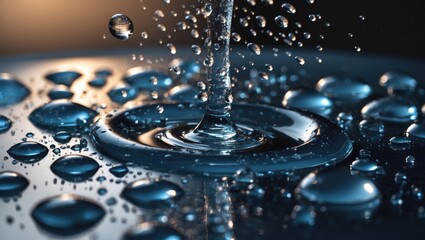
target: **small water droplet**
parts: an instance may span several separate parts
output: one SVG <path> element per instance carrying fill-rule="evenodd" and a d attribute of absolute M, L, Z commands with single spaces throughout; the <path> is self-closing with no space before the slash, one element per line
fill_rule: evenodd
<path fill-rule="evenodd" d="M 66 86 L 62 85 L 59 85 L 49 91 L 48 95 L 50 99 L 54 100 L 59 99 L 70 99 L 75 94 L 69 90 Z"/>
<path fill-rule="evenodd" d="M 36 142 L 28 141 L 26 142 L 22 142 L 15 145 L 10 148 L 7 152 L 7 153 L 15 159 L 23 163 L 30 164 L 37 162 L 43 159 L 48 153 L 48 148 L 43 145 Z"/>
<path fill-rule="evenodd" d="M 407 156 L 405 160 L 406 164 L 409 168 L 413 168 L 415 164 L 415 160 L 416 160 L 414 156 L 408 155 L 410 156 Z"/>
<path fill-rule="evenodd" d="M 72 139 L 72 135 L 69 133 L 65 131 L 60 131 L 56 133 L 53 137 L 56 142 L 64 144 L 67 143 Z"/>
<path fill-rule="evenodd" d="M 109 30 L 113 37 L 119 40 L 128 40 L 131 36 L 133 33 L 133 24 L 131 20 L 126 15 L 122 14 L 116 14 L 111 17 L 111 18 L 109 22 Z"/>
<path fill-rule="evenodd" d="M 283 3 L 285 4 L 282 4 L 281 8 L 287 12 L 288 13 L 292 14 L 296 13 L 296 8 L 292 5 L 288 3 Z"/>
<path fill-rule="evenodd" d="M 409 150 L 411 146 L 411 141 L 407 138 L 403 136 L 396 136 L 398 137 L 393 137 L 390 139 L 388 144 L 391 149 L 395 151 L 400 151 Z"/>
<path fill-rule="evenodd" d="M 129 170 L 125 165 L 121 164 L 119 164 L 112 166 L 108 171 L 116 177 L 121 178 L 125 176 L 129 171 Z"/>
<path fill-rule="evenodd" d="M 123 104 L 131 100 L 133 100 L 138 96 L 138 92 L 136 88 L 129 86 L 125 86 L 121 87 L 117 87 L 112 89 L 108 92 L 108 97 L 114 102 L 121 104 Z"/>
<path fill-rule="evenodd" d="M 328 76 L 320 79 L 316 85 L 316 89 L 335 101 L 343 103 L 356 102 L 364 99 L 368 97 L 372 94 L 372 88 L 367 84 L 361 81 L 354 78 L 333 76 Z"/>
<path fill-rule="evenodd" d="M 168 88 L 173 82 L 171 78 L 167 75 L 161 72 L 141 67 L 134 67 L 136 68 L 129 69 L 124 76 L 124 80 L 130 85 L 140 90 L 147 90 L 156 91 L 160 89 Z M 156 85 L 151 84 L 150 79 L 154 77 L 158 80 Z"/>
<path fill-rule="evenodd" d="M 32 216 L 36 223 L 43 229 L 49 232 L 60 235 L 73 235 L 84 231 L 92 227 L 104 217 L 105 211 L 102 207 L 92 201 L 76 195 L 65 194 L 46 199 L 36 205 L 32 212 Z"/>

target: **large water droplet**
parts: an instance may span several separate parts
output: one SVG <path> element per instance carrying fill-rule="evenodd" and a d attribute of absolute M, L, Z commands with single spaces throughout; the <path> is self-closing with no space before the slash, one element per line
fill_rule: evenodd
<path fill-rule="evenodd" d="M 291 90 L 286 93 L 283 99 L 282 104 L 283 106 L 293 108 L 309 111 L 323 116 L 327 116 L 331 113 L 333 105 L 332 101 L 321 93 L 311 89 L 294 89 L 296 90 Z"/>
<path fill-rule="evenodd" d="M 99 165 L 96 161 L 89 157 L 81 155 L 67 155 L 60 158 L 53 163 L 50 168 L 54 174 L 60 177 L 65 180 L 73 182 L 81 182 L 86 180 L 93 176 L 97 171 L 99 169 Z"/>
<path fill-rule="evenodd" d="M 367 84 L 359 80 L 353 78 L 332 76 L 328 76 L 319 80 L 315 88 L 320 92 L 324 94 L 328 97 L 337 102 L 345 103 L 348 102 L 356 102 L 364 99 L 368 97 L 372 94 L 372 88 Z"/>
<path fill-rule="evenodd" d="M 409 75 L 404 73 L 392 71 L 390 71 L 385 73 L 380 77 L 379 84 L 387 89 L 387 92 L 392 95 L 395 94 L 402 94 L 411 93 L 416 89 L 417 83 L 416 79 Z"/>
<path fill-rule="evenodd" d="M 77 103 L 63 101 L 57 100 L 46 104 L 36 109 L 30 114 L 29 118 L 32 123 L 38 127 L 43 129 L 52 130 L 58 130 L 62 129 L 71 130 L 75 130 L 82 129 L 90 124 L 98 113 L 97 112 Z"/>
<path fill-rule="evenodd" d="M 297 188 L 296 191 L 302 198 L 310 202 L 325 205 L 355 205 L 373 202 L 380 198 L 380 194 L 374 183 L 368 179 L 355 175 L 351 175 L 348 171 L 341 169 L 331 170 L 318 173 L 318 172 L 311 173 L 303 179 Z"/>
<path fill-rule="evenodd" d="M 0 115 L 0 133 L 3 133 L 7 131 L 11 128 L 12 125 L 12 121 L 8 118 L 2 115 Z"/>
<path fill-rule="evenodd" d="M 417 119 L 418 115 L 418 111 L 415 105 L 405 99 L 398 97 L 388 97 L 372 101 L 362 108 L 361 112 L 363 117 L 367 119 L 372 119 L 390 122 L 397 123 L 406 123 L 411 122 Z"/>
<path fill-rule="evenodd" d="M 7 153 L 15 159 L 23 163 L 25 163 L 29 164 L 37 162 L 44 158 L 48 153 L 48 148 L 43 145 L 36 142 L 29 141 L 27 142 L 22 142 L 15 145 L 10 148 L 7 152 Z"/>
<path fill-rule="evenodd" d="M 19 194 L 26 189 L 29 184 L 29 181 L 23 176 L 18 173 L 10 171 L 0 172 L 0 197 L 11 197 Z"/>
<path fill-rule="evenodd" d="M 125 75 L 124 79 L 127 83 L 136 88 L 140 90 L 148 90 L 155 91 L 161 89 L 168 88 L 173 82 L 171 78 L 167 75 L 161 72 L 140 67 L 136 67 L 128 70 Z M 155 79 L 156 84 L 152 83 L 152 79 Z"/>
<path fill-rule="evenodd" d="M 131 20 L 126 15 L 122 14 L 116 14 L 111 17 L 111 18 L 109 22 L 109 30 L 113 37 L 114 37 L 119 40 L 126 40 L 130 38 L 133 33 L 133 25 Z"/>
<path fill-rule="evenodd" d="M 147 208 L 167 206 L 182 196 L 184 192 L 179 186 L 171 182 L 163 180 L 156 181 L 152 181 L 147 179 L 138 180 L 131 183 L 126 186 L 121 195 L 127 200 L 136 205 L 140 207 Z"/>
<path fill-rule="evenodd" d="M 126 232 L 123 238 L 123 240 L 174 240 L 181 240 L 186 239 L 179 232 L 172 228 L 167 226 L 159 226 L 161 225 L 156 226 L 149 224 L 143 224 L 139 226 L 134 228 L 133 228 Z"/>
<path fill-rule="evenodd" d="M 11 75 L 7 73 L 0 73 L 0 106 L 4 106 L 14 104 L 19 102 L 29 95 L 30 91 L 30 90 L 21 83 L 15 78 Z"/>
<path fill-rule="evenodd" d="M 413 143 L 419 146 L 423 145 L 425 142 L 425 121 L 419 121 L 421 122 L 414 123 L 407 128 L 406 132 L 406 136 L 413 141 Z"/>
<path fill-rule="evenodd" d="M 81 75 L 81 74 L 75 71 L 59 71 L 57 72 L 53 72 L 46 75 L 45 78 L 51 81 L 56 84 L 63 85 L 70 87 L 76 79 L 78 79 Z"/>
<path fill-rule="evenodd" d="M 60 235 L 70 235 L 82 232 L 92 227 L 104 217 L 105 213 L 104 209 L 100 206 L 92 201 L 76 195 L 65 194 L 47 199 L 36 205 L 36 206 L 32 212 L 32 216 L 36 223 L 43 229 L 49 232 Z"/>

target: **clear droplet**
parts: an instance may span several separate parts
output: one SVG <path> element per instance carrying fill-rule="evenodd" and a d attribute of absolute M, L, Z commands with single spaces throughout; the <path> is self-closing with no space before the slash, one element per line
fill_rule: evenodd
<path fill-rule="evenodd" d="M 133 32 L 133 24 L 131 20 L 126 15 L 122 14 L 116 14 L 111 17 L 111 18 L 109 22 L 109 30 L 113 37 L 119 40 L 127 40 L 132 36 Z"/>

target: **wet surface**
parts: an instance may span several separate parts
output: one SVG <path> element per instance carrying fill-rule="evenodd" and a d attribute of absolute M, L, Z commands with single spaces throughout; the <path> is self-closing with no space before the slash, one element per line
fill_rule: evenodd
<path fill-rule="evenodd" d="M 252 83 L 260 88 L 261 92 L 246 92 L 243 85 L 235 86 L 235 101 L 240 103 L 263 104 L 274 107 L 282 107 L 282 101 L 288 90 L 307 86 L 320 91 L 333 102 L 333 108 L 325 115 L 353 141 L 353 151 L 344 161 L 308 176 L 314 168 L 302 172 L 284 171 L 268 174 L 244 170 L 223 180 L 216 180 L 206 172 L 200 175 L 176 173 L 169 168 L 173 159 L 159 158 L 156 164 L 166 166 L 158 171 L 145 164 L 143 155 L 137 161 L 111 157 L 92 143 L 89 125 L 117 109 L 122 111 L 135 106 L 150 106 L 168 98 L 163 93 L 175 86 L 187 83 L 195 88 L 203 73 L 184 76 L 168 71 L 167 67 L 173 59 L 165 57 L 158 51 L 144 53 L 146 62 L 132 61 L 130 52 L 123 54 L 106 53 L 83 56 L 53 56 L 32 61 L 17 58 L 0 59 L 2 70 L 10 73 L 31 90 L 30 94 L 22 100 L 0 109 L 0 114 L 12 122 L 12 126 L 0 134 L 1 174 L 10 174 L 1 178 L 1 185 L 14 187 L 12 195 L 2 195 L 0 201 L 0 237 L 6 239 L 57 239 L 64 235 L 71 235 L 73 239 L 132 239 L 138 237 L 157 237 L 172 236 L 177 239 L 212 239 L 217 235 L 219 240 L 231 236 L 237 239 L 274 239 L 278 238 L 297 239 L 358 239 L 362 238 L 391 239 L 421 239 L 425 238 L 422 226 L 425 220 L 425 201 L 423 192 L 425 188 L 422 114 L 419 110 L 425 102 L 423 87 L 418 80 L 417 85 L 410 79 L 402 81 L 391 80 L 382 85 L 381 76 L 391 70 L 400 70 L 419 80 L 425 78 L 425 63 L 363 55 L 354 56 L 330 52 L 324 55 L 322 64 L 316 63 L 314 54 L 302 51 L 296 54 L 304 57 L 306 64 L 300 65 L 281 54 L 278 61 L 287 63 L 287 72 L 275 71 L 274 76 L 302 75 L 301 80 L 288 82 L 252 79 Z M 57 85 L 44 77 L 62 66 L 68 66 L 81 74 L 68 88 L 75 94 L 64 105 L 44 105 L 51 101 L 47 93 Z M 339 90 L 341 86 L 328 84 L 326 91 L 317 87 L 320 79 L 338 74 L 342 68 L 350 75 L 363 81 L 348 81 L 353 87 L 352 93 Z M 111 101 L 107 92 L 126 83 L 145 89 L 124 105 Z M 159 75 L 142 83 L 137 80 L 125 82 L 129 70 L 135 67 L 149 67 L 169 76 L 171 82 Z M 377 103 L 399 107 L 399 111 L 369 108 L 369 112 L 362 115 L 362 108 L 371 102 L 389 98 L 394 93 L 403 100 L 392 99 Z M 90 81 L 97 77 L 105 78 L 105 85 L 91 86 Z M 251 78 L 248 70 L 232 74 L 243 80 Z M 75 225 L 85 213 L 89 213 L 85 227 Z M 50 110 L 38 114 L 36 119 L 28 117 L 44 107 L 53 106 Z M 8 153 L 12 147 L 24 143 L 29 144 L 21 155 L 19 147 Z M 270 53 L 264 50 L 255 60 L 261 63 Z M 253 59 L 232 61 L 239 68 Z M 77 156 L 86 156 L 77 165 L 71 160 Z M 132 153 L 124 146 L 122 156 Z M 76 206 L 83 209 L 79 212 L 68 210 Z M 353 94 L 352 101 L 345 101 L 347 94 Z M 241 93 L 247 93 L 250 98 L 243 98 Z M 323 185 L 310 185 L 314 180 Z M 350 198 L 354 190 L 359 194 Z M 166 103 L 161 102 L 166 114 Z M 54 224 L 49 221 L 53 218 L 58 220 Z M 193 98 L 181 97 L 190 102 Z M 161 115 L 155 106 L 155 114 Z"/>

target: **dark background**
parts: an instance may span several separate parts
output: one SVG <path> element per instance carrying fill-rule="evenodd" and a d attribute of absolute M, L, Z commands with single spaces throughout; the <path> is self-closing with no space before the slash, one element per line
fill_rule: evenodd
<path fill-rule="evenodd" d="M 144 47 L 159 45 L 159 39 L 177 44 L 191 44 L 196 42 L 190 35 L 190 30 L 173 32 L 177 21 L 184 21 L 184 10 L 193 10 L 201 5 L 195 0 L 173 0 L 168 6 L 160 0 L 129 0 L 59 0 L 26 0 L 12 1 L 0 0 L 0 56 L 20 54 L 83 50 L 122 48 L 137 48 L 142 41 Z M 279 46 L 284 46 L 289 49 L 298 47 L 296 43 L 291 47 L 281 41 L 275 42 L 272 38 L 260 33 L 261 29 L 255 24 L 255 16 L 262 15 L 267 19 L 267 29 L 271 29 L 276 35 L 279 31 L 285 33 L 294 32 L 298 28 L 292 23 L 297 22 L 303 24 L 296 39 L 303 41 L 303 48 L 315 49 L 317 45 L 323 46 L 324 51 L 334 49 L 355 52 L 354 47 L 359 46 L 363 53 L 374 53 L 420 59 L 425 58 L 425 40 L 424 36 L 425 14 L 425 0 L 407 0 L 403 1 L 387 0 L 316 0 L 314 4 L 308 4 L 306 0 L 284 1 L 274 0 L 274 6 L 267 6 L 258 0 L 256 6 L 251 6 L 244 0 L 235 0 L 237 8 L 232 28 L 241 34 L 246 41 Z M 110 17 L 116 13 L 124 13 L 132 19 L 135 27 L 135 32 L 131 39 L 124 42 L 113 39 L 108 31 L 107 25 Z M 280 13 L 290 19 L 291 25 L 286 29 L 278 29 L 273 22 L 274 17 Z M 296 15 L 285 14 L 280 7 L 284 2 L 292 3 L 297 9 Z M 242 28 L 239 23 L 239 17 L 251 16 L 250 27 Z M 166 17 L 157 21 L 153 21 L 153 14 L 156 9 L 162 9 Z M 308 14 L 320 14 L 323 19 L 313 22 L 308 21 Z M 155 27 L 159 22 L 167 26 L 168 31 L 164 34 Z M 312 39 L 301 39 L 304 31 L 311 33 Z M 149 39 L 141 39 L 140 34 L 143 30 L 149 33 Z M 199 33 L 205 20 L 198 16 Z M 259 33 L 254 38 L 249 31 L 251 27 Z M 172 16 L 171 11 L 178 13 L 177 17 Z M 330 27 L 325 26 L 326 21 L 330 23 Z M 366 20 L 361 20 L 359 16 L 364 16 Z M 323 34 L 324 40 L 318 36 Z M 181 9 L 183 3 L 186 9 Z M 348 37 L 351 32 L 354 37 Z M 107 39 L 102 39 L 104 33 Z M 167 34 L 173 37 L 169 40 Z M 255 14 L 250 13 L 255 9 Z M 242 11 L 245 6 L 246 12 Z"/>

